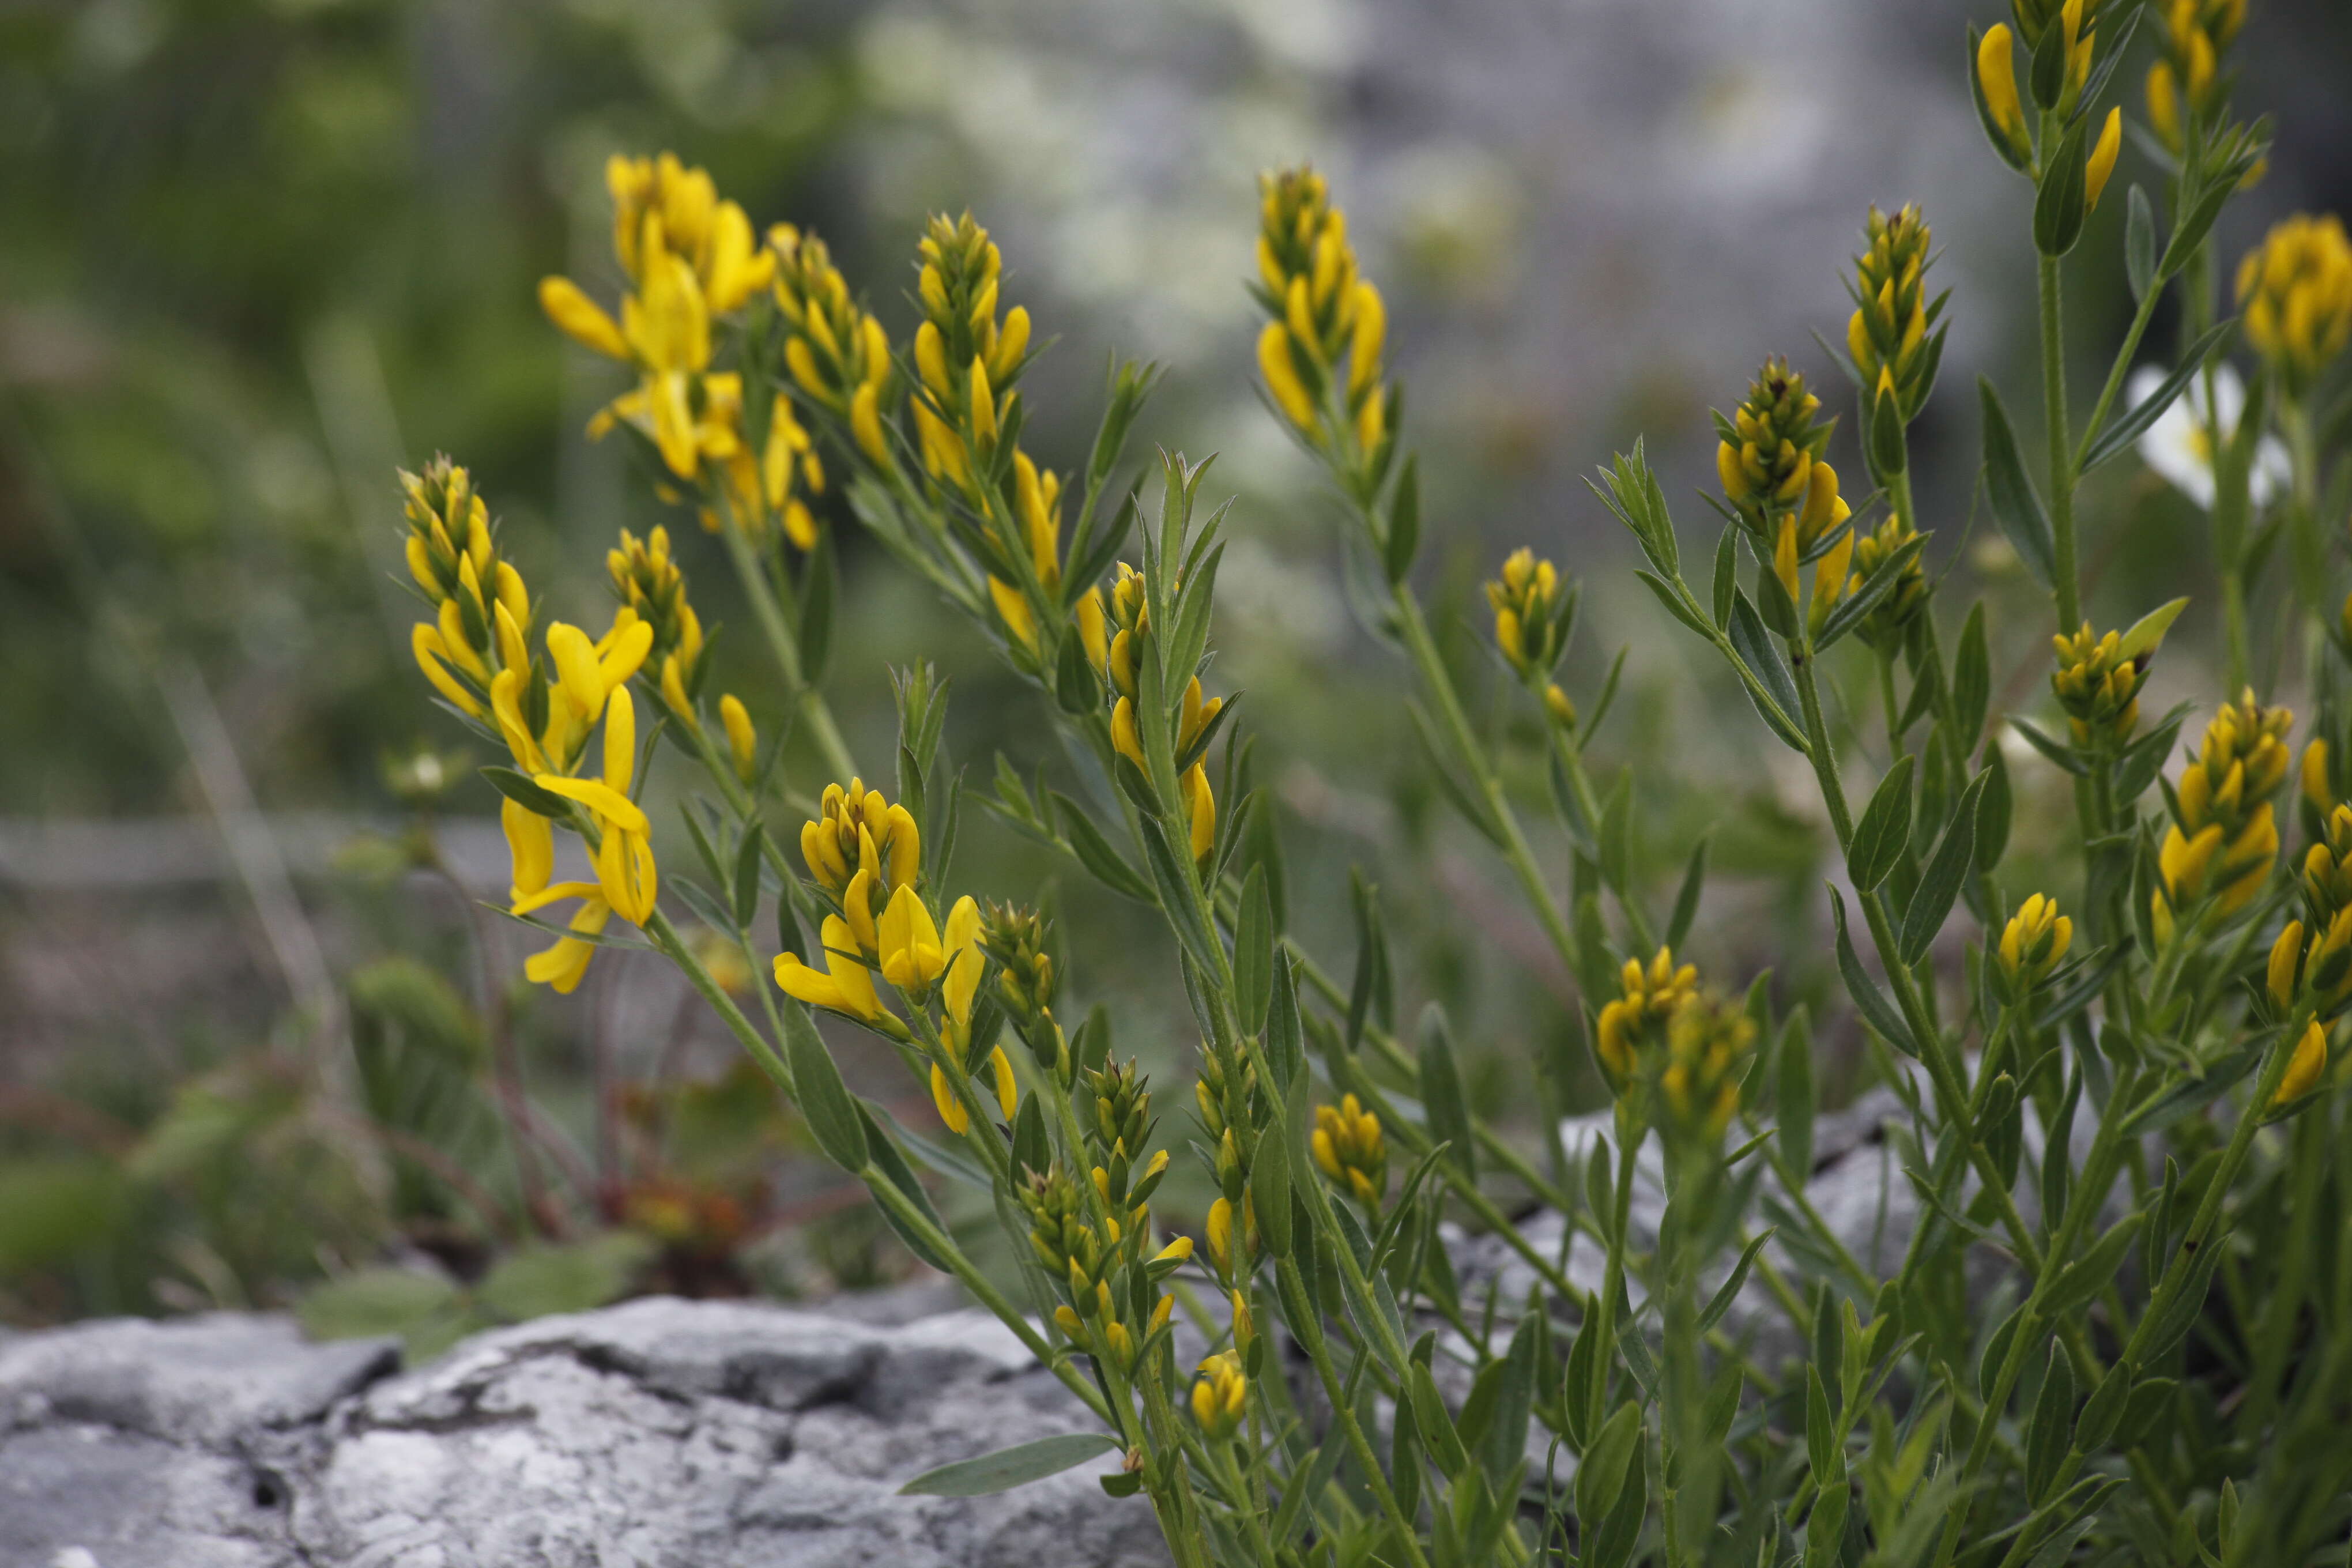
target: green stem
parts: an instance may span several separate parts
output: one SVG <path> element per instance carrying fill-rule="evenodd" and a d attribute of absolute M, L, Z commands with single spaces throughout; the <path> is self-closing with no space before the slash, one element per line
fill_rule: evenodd
<path fill-rule="evenodd" d="M 1500 782 L 1485 756 L 1431 635 L 1418 601 L 1402 583 L 1392 591 L 1398 623 L 1409 654 L 1427 690 L 1438 705 L 1439 714 L 1462 763 L 1471 771 L 1490 817 L 1502 838 L 1501 850 L 1556 951 L 1571 973 L 1578 973 L 1578 944 L 1545 881 Z"/>
<path fill-rule="evenodd" d="M 1358 1464 L 1380 1510 L 1385 1515 L 1406 1552 L 1412 1568 L 1431 1568 L 1414 1522 L 1404 1514 L 1356 1416 L 1342 1380 L 1330 1358 L 1328 1342 L 1312 1310 L 1314 1304 L 1292 1261 L 1281 1258 L 1276 1265 L 1286 1303 L 1295 1300 L 1310 1310 L 1295 1315 L 1292 1331 L 1311 1361 L 1325 1389 L 1334 1420 Z M 1349 1249 L 1343 1244 L 1333 1250 L 1345 1255 Z"/>
<path fill-rule="evenodd" d="M 2048 439 L 2053 537 L 2056 605 L 2061 635 L 2072 635 L 2082 620 L 2074 497 L 2074 476 L 2067 418 L 2062 291 L 2058 258 L 2045 255 L 2039 258 L 2039 285 L 2041 353 Z"/>
<path fill-rule="evenodd" d="M 2078 475 L 2123 385 L 2138 346 L 2162 297 L 2162 287 L 2153 282 L 2140 302 L 2083 432 L 2080 444 L 2074 456 L 2074 469 Z"/>
<path fill-rule="evenodd" d="M 751 542 L 729 518 L 719 529 L 741 590 L 750 601 L 779 672 L 790 705 L 814 740 L 824 766 L 836 782 L 845 783 L 857 773 L 856 765 L 821 693 L 806 682 L 795 637 L 764 575 Z"/>

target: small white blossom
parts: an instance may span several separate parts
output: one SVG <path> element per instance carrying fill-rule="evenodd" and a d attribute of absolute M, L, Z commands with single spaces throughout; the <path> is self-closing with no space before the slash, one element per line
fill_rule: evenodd
<path fill-rule="evenodd" d="M 2193 377 L 2185 390 L 2139 437 L 2137 445 L 2146 465 L 2203 509 L 2210 510 L 2215 500 L 2212 424 L 2205 408 L 2205 376 Z M 2265 436 L 2258 443 L 2249 476 L 2252 505 L 2262 508 L 2292 483 L 2292 461 L 2287 448 L 2276 436 Z M 2224 363 L 2214 368 L 2210 378 L 2223 442 L 2232 437 L 2245 405 L 2244 386 L 2236 371 Z M 2164 381 L 2168 372 L 2150 364 L 2134 372 L 2126 389 L 2126 403 L 2135 406 L 2146 401 Z"/>

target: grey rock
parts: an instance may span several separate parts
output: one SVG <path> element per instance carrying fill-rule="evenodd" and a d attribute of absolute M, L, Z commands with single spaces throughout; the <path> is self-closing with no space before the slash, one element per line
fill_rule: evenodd
<path fill-rule="evenodd" d="M 1141 1565 L 1166 1561 L 1147 1504 L 1105 1498 L 1094 1479 L 1115 1457 L 991 1499 L 899 1498 L 904 1481 L 934 1466 L 1089 1424 L 1084 1410 L 985 1313 L 952 1310 L 891 1326 L 834 1311 L 654 1299 L 476 1336 L 429 1365 L 403 1374 L 389 1343 L 306 1344 L 288 1320 L 222 1315 L 165 1324 L 116 1321 L 9 1339 L 0 1357 L 0 1563 L 42 1568 L 502 1567 L 512 1564 L 780 1568 L 786 1564 Z"/>

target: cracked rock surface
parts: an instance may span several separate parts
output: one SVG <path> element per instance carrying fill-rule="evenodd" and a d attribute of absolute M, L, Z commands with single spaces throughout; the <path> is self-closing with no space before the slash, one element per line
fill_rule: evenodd
<path fill-rule="evenodd" d="M 1155 1568 L 1168 1561 L 1147 1502 L 1106 1498 L 1095 1481 L 1117 1456 L 991 1498 L 955 1500 L 898 1497 L 904 1481 L 930 1468 L 1060 1432 L 1094 1429 L 1090 1417 L 994 1318 L 921 1288 L 807 1309 L 656 1298 L 479 1334 L 420 1369 L 403 1371 L 394 1341 L 308 1343 L 289 1319 L 221 1314 L 167 1321 L 110 1321 L 0 1338 L 0 1568 L 793 1568 L 873 1563 L 905 1568 Z M 1879 1131 L 1900 1102 L 1879 1090 L 1818 1124 L 1808 1197 L 1850 1251 L 1883 1264 L 1907 1246 L 1919 1200 L 1893 1171 Z M 1451 1246 L 1465 1295 L 1523 1301 L 1535 1276 L 1496 1238 L 1454 1236 Z M 1726 1324 L 1762 1352 L 1781 1351 L 1774 1312 L 1753 1279 Z M 1648 1166 L 1636 1174 L 1633 1226 L 1653 1234 L 1664 1202 Z M 1538 1247 L 1558 1247 L 1560 1216 L 1538 1213 L 1520 1226 Z M 1589 1288 L 1600 1279 L 1597 1248 L 1572 1247 L 1568 1271 Z M 1607 1126 L 1605 1114 L 1562 1125 L 1572 1156 Z"/>
<path fill-rule="evenodd" d="M 0 1341 L 0 1563 L 28 1568 L 468 1568 L 512 1565 L 751 1568 L 866 1563 L 972 1568 L 1154 1564 L 1166 1561 L 1148 1504 L 1106 1498 L 1094 1479 L 1115 1457 L 996 1497 L 958 1500 L 895 1496 L 903 1481 L 931 1467 L 1088 1424 L 1083 1411 L 992 1317 L 959 1310 L 894 1326 L 771 1306 L 654 1299 L 478 1335 L 423 1369 L 403 1373 L 391 1341 L 308 1344 L 288 1319 L 221 1314 L 163 1323 L 114 1320 Z"/>

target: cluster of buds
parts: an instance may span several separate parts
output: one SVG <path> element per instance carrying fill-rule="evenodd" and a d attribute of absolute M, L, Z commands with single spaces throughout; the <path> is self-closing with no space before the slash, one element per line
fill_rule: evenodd
<path fill-rule="evenodd" d="M 2176 155 L 2183 152 L 2189 117 L 2213 117 L 2226 98 L 2227 87 L 2220 63 L 2244 22 L 2246 0 L 2159 0 L 2153 7 L 2163 19 L 2158 37 L 2159 58 L 2151 66 L 2145 84 L 2148 122 L 2162 143 Z"/>
<path fill-rule="evenodd" d="M 1657 1056 L 1657 1094 L 1667 1117 L 1664 1125 L 1697 1143 L 1718 1143 L 1738 1108 L 1739 1090 L 1757 1035 L 1756 1024 L 1737 1003 L 1701 991 L 1684 997 L 1665 1022 L 1664 1051 Z"/>
<path fill-rule="evenodd" d="M 859 448 L 877 464 L 888 460 L 881 415 L 893 374 L 889 341 L 879 321 L 857 304 L 823 241 L 787 224 L 772 226 L 767 241 L 777 260 L 772 298 L 791 331 L 782 351 L 787 370 L 803 394 L 846 422 Z"/>
<path fill-rule="evenodd" d="M 1254 1269 L 1261 1248 L 1249 1196 L 1251 1160 L 1259 1132 L 1271 1117 L 1271 1109 L 1259 1093 L 1255 1068 L 1233 1050 L 1204 1041 L 1201 1068 L 1194 1088 L 1196 1108 L 1213 1153 L 1213 1172 L 1219 1190 L 1207 1219 L 1206 1237 L 1211 1263 L 1221 1279 L 1233 1283 L 1246 1278 Z M 1240 1246 L 1235 1247 L 1235 1215 L 1241 1215 Z"/>
<path fill-rule="evenodd" d="M 2352 244 L 2339 217 L 2295 214 L 2272 227 L 2262 245 L 2248 253 L 2240 265 L 2235 288 L 2247 339 L 2279 373 L 2288 395 L 2298 398 L 2307 394 L 2335 358 L 2352 342 Z"/>
<path fill-rule="evenodd" d="M 2171 942 L 2177 912 L 2210 896 L 2214 919 L 2225 919 L 2243 909 L 2265 883 L 2277 859 L 2279 838 L 2271 798 L 2285 778 L 2290 755 L 2284 739 L 2294 716 L 2283 707 L 2262 708 L 2248 689 L 2237 704 L 2225 703 L 2207 729 L 2196 759 L 2183 773 L 2173 794 L 2174 819 L 2158 851 L 2161 886 L 2151 894 L 2151 913 L 2158 942 Z"/>
<path fill-rule="evenodd" d="M 2068 0 L 2055 7 L 2032 0 L 2013 0 L 2013 11 L 2032 61 L 2028 80 L 2038 106 L 2069 121 L 2075 114 L 2096 57 L 2095 0 Z M 1986 32 L 1977 45 L 1974 82 L 1977 108 L 1996 148 L 2014 169 L 2032 173 L 2035 149 L 2017 89 L 2012 35 L 2008 25 L 1999 23 Z M 2114 170 L 2120 152 L 2122 125 L 2119 109 L 2111 108 L 2084 163 L 2084 212 L 2095 209 Z M 2045 73 L 2042 63 L 2054 49 L 2058 69 Z"/>
<path fill-rule="evenodd" d="M 1530 690 L 1540 690 L 1548 712 L 1561 725 L 1574 724 L 1575 708 L 1551 676 L 1566 651 L 1575 615 L 1575 596 L 1561 594 L 1559 574 L 1550 561 L 1537 558 L 1530 548 L 1522 547 L 1506 559 L 1499 577 L 1484 585 L 1495 616 L 1495 637 L 1499 652 Z"/>
<path fill-rule="evenodd" d="M 422 475 L 401 471 L 408 531 L 404 542 L 405 559 L 415 585 L 434 609 L 434 618 L 413 627 L 412 652 L 426 679 L 454 706 L 477 721 L 488 719 L 488 693 L 496 672 L 510 665 L 528 668 L 527 638 L 531 615 L 527 589 L 514 567 L 499 556 L 486 502 L 474 489 L 467 469 L 436 455 Z"/>
<path fill-rule="evenodd" d="M 1602 1006 L 1596 1024 L 1596 1052 L 1605 1071 L 1621 1092 L 1638 1079 L 1641 1047 L 1656 1042 L 1663 1027 L 1683 1004 L 1698 994 L 1697 972 L 1693 964 L 1675 965 L 1671 949 L 1661 946 L 1646 969 L 1636 960 L 1627 959 L 1621 974 L 1621 995 Z"/>
<path fill-rule="evenodd" d="M 1894 648 L 1927 597 L 1926 573 L 1916 552 L 1900 569 L 1894 584 L 1856 626 L 1856 633 L 1869 647 L 1883 650 Z M 1857 592 L 1864 582 L 1919 535 L 1900 515 L 1889 513 L 1871 533 L 1856 538 L 1852 561 L 1853 571 L 1842 595 Z"/>
<path fill-rule="evenodd" d="M 526 976 L 566 994 L 581 983 L 593 952 L 593 939 L 615 911 L 639 925 L 652 915 L 658 889 L 648 818 L 629 796 L 635 767 L 635 714 L 627 686 L 653 648 L 656 630 L 633 605 L 623 604 L 602 639 L 561 621 L 546 628 L 544 661 L 530 652 L 530 607 L 525 585 L 510 563 L 498 558 L 487 506 L 464 468 L 437 457 L 422 475 L 401 474 L 410 527 L 406 552 L 413 577 L 436 605 L 435 619 L 415 628 L 412 646 L 424 674 L 452 705 L 478 723 L 494 724 L 518 767 L 543 792 L 564 800 L 564 821 L 588 840 L 598 880 L 555 883 L 551 819 L 510 796 L 502 803 L 501 821 L 511 856 L 510 910 L 522 917 L 560 900 L 579 900 L 569 934 L 526 962 Z M 575 776 L 598 722 L 604 724 L 602 777 Z"/>
<path fill-rule="evenodd" d="M 1111 732 L 1114 747 L 1149 778 L 1150 770 L 1141 740 L 1139 675 L 1142 660 L 1154 657 L 1148 584 L 1144 575 L 1122 561 L 1107 603 L 1098 589 L 1091 591 L 1077 603 L 1076 620 L 1082 647 L 1110 691 L 1113 700 Z M 1216 806 L 1205 769 L 1205 752 L 1225 700 L 1204 697 L 1198 674 L 1190 675 L 1180 706 L 1172 748 L 1191 851 L 1196 861 L 1206 859 L 1215 847 Z"/>
<path fill-rule="evenodd" d="M 2332 1013 L 2352 996 L 2352 806 L 2337 805 L 2326 817 L 2322 833 L 2305 853 L 2299 887 L 2305 917 L 2289 921 L 2272 947 L 2267 966 L 2266 990 L 2282 1014 L 2300 996 L 2309 994 L 2321 1013 Z"/>
<path fill-rule="evenodd" d="M 1144 1342 L 1167 1326 L 1174 1299 L 1160 1291 L 1158 1284 L 1191 1257 L 1191 1239 L 1181 1237 L 1147 1259 L 1142 1253 L 1149 1236 L 1148 1215 L 1139 1204 L 1129 1226 L 1107 1218 L 1108 1241 L 1087 1216 L 1085 1193 L 1057 1162 L 1048 1173 L 1031 1172 L 1015 1194 L 1030 1221 L 1032 1247 L 1063 1300 L 1052 1316 L 1068 1339 L 1102 1363 L 1124 1373 L 1134 1369 Z"/>
<path fill-rule="evenodd" d="M 1027 1042 L 1042 1067 L 1067 1072 L 1067 1046 L 1052 1009 L 1059 984 L 1046 919 L 1035 910 L 1014 905 L 992 903 L 986 909 L 980 933 L 981 949 L 998 967 L 993 996 L 1006 1017 Z"/>
<path fill-rule="evenodd" d="M 707 648 L 698 617 L 688 598 L 684 575 L 673 558 L 667 529 L 656 526 L 644 541 L 624 528 L 618 546 L 607 552 L 608 574 L 616 597 L 653 630 L 648 661 L 657 670 L 660 693 L 678 722 L 698 730 L 693 699 L 700 689 Z"/>
<path fill-rule="evenodd" d="M 918 294 L 926 314 L 913 344 L 919 382 L 912 403 L 926 470 L 978 512 L 985 526 L 974 536 L 987 568 L 990 596 L 1012 645 L 1034 665 L 1040 652 L 1038 609 L 1060 614 L 1062 479 L 1012 444 L 1008 455 L 998 448 L 1018 424 L 1014 382 L 1026 363 L 1032 322 L 1024 307 L 1014 307 L 997 322 L 1001 255 L 985 229 L 966 214 L 957 221 L 936 216 L 921 243 Z"/>
<path fill-rule="evenodd" d="M 1893 397 L 1900 420 L 1907 424 L 1917 413 L 1932 385 L 1940 354 L 1943 331 L 1935 329 L 1943 301 L 1927 298 L 1924 275 L 1932 259 L 1932 236 L 1916 204 L 1909 204 L 1888 216 L 1873 205 L 1865 221 L 1866 251 L 1855 259 L 1854 310 L 1849 321 L 1847 344 L 1866 398 Z"/>
<path fill-rule="evenodd" d="M 2153 650 L 2126 652 L 2122 633 L 2112 630 L 2096 637 L 2086 621 L 2074 636 L 2053 636 L 2057 668 L 2052 678 L 2053 689 L 2068 719 L 2074 745 L 2113 751 L 2127 742 L 2137 726 L 2138 700 Z"/>
<path fill-rule="evenodd" d="M 2037 892 L 2027 899 L 2005 925 L 1996 951 L 1993 986 L 2000 1001 L 2012 1005 L 2023 1002 L 2049 977 L 2070 948 L 2073 931 L 2072 919 L 2059 913 L 2056 900 Z"/>
<path fill-rule="evenodd" d="M 1812 618 L 1815 628 L 1848 586 L 1853 543 L 1851 531 L 1842 531 L 1852 511 L 1840 494 L 1838 474 L 1821 456 L 1831 437 L 1834 422 L 1816 421 L 1821 401 L 1782 358 L 1768 361 L 1730 417 L 1716 415 L 1717 473 L 1727 500 L 1746 529 L 1759 557 L 1768 560 L 1791 606 L 1800 599 L 1800 564 L 1815 563 Z"/>
<path fill-rule="evenodd" d="M 632 367 L 639 384 L 601 409 L 588 426 L 592 437 L 625 426 L 647 438 L 671 478 L 695 489 L 702 523 L 716 530 L 722 510 L 755 536 L 774 518 L 803 550 L 814 546 L 814 521 L 792 494 L 795 473 L 814 490 L 824 478 L 807 436 L 784 398 L 767 398 L 764 428 L 751 428 L 743 376 L 714 369 L 713 321 L 737 311 L 769 287 L 776 273 L 776 253 L 760 243 L 741 206 L 719 197 L 709 174 L 665 153 L 656 159 L 613 157 L 606 170 L 614 212 L 615 251 L 633 289 L 621 299 L 618 322 L 571 279 L 550 275 L 539 286 L 541 307 L 555 324 L 583 345 Z"/>
<path fill-rule="evenodd" d="M 1140 1228 L 1148 1218 L 1145 1204 L 1160 1181 L 1169 1163 L 1165 1150 L 1159 1151 L 1138 1167 L 1140 1152 L 1152 1130 L 1148 1079 L 1132 1060 L 1123 1066 L 1107 1065 L 1086 1075 L 1095 1110 L 1091 1124 L 1081 1127 L 1089 1152 L 1097 1163 L 1091 1174 L 1115 1237 L 1125 1228 Z"/>
<path fill-rule="evenodd" d="M 1261 174 L 1261 228 L 1256 249 L 1259 275 L 1251 290 L 1268 318 L 1258 341 L 1258 363 L 1268 395 L 1277 410 L 1303 439 L 1340 467 L 1362 478 L 1379 475 L 1391 437 L 1390 391 L 1382 378 L 1386 310 L 1377 288 L 1360 276 L 1342 213 L 1331 204 L 1326 179 L 1307 167 Z"/>
<path fill-rule="evenodd" d="M 987 232 L 967 213 L 958 219 L 934 216 L 919 248 L 918 296 L 926 316 L 914 339 L 914 359 L 919 380 L 912 400 L 926 468 L 932 476 L 957 488 L 975 505 L 981 504 L 981 478 L 993 467 L 1000 431 L 1013 413 L 1016 395 L 1011 385 L 1025 363 L 1031 322 L 1025 308 L 1015 307 L 998 323 L 1001 254 Z"/>
<path fill-rule="evenodd" d="M 816 970 L 788 952 L 774 961 L 777 985 L 797 999 L 852 1017 L 896 1039 L 907 1039 L 906 1024 L 881 1004 L 873 984 L 876 971 L 904 994 L 919 1002 L 947 968 L 948 950 L 918 889 L 920 871 L 920 835 L 911 814 L 854 778 L 847 787 L 829 784 L 820 799 L 820 815 L 801 828 L 801 848 L 815 895 L 829 906 L 819 930 L 825 967 Z M 973 958 L 958 962 L 978 964 L 976 909 L 969 938 Z"/>
<path fill-rule="evenodd" d="M 1228 1441 L 1238 1433 L 1247 1408 L 1248 1379 L 1234 1353 L 1223 1352 L 1210 1356 L 1200 1363 L 1191 1394 L 1192 1411 L 1205 1437 L 1213 1441 Z"/>
<path fill-rule="evenodd" d="M 1387 1184 L 1387 1152 L 1382 1129 L 1377 1115 L 1362 1108 L 1354 1094 L 1348 1093 L 1336 1107 L 1327 1104 L 1315 1107 L 1315 1125 L 1310 1133 L 1310 1149 L 1317 1166 L 1335 1187 L 1370 1211 L 1377 1212 L 1385 1196 Z"/>

